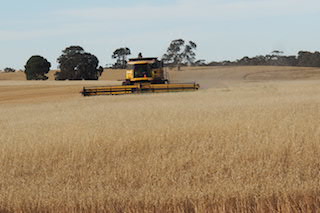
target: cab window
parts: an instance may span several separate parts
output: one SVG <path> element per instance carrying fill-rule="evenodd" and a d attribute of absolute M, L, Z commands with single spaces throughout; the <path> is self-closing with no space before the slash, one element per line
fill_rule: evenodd
<path fill-rule="evenodd" d="M 146 76 L 147 77 L 152 77 L 152 69 L 150 65 L 148 64 L 136 64 L 134 67 L 134 77 L 137 78 Z"/>

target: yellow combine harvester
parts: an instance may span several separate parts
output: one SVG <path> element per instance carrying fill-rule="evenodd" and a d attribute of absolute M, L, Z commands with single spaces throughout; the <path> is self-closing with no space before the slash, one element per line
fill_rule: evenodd
<path fill-rule="evenodd" d="M 198 90 L 200 86 L 195 83 L 178 83 L 170 84 L 166 73 L 163 68 L 163 63 L 155 58 L 134 58 L 129 60 L 128 65 L 128 69 L 126 72 L 126 79 L 122 82 L 122 86 L 108 86 L 88 87 L 84 87 L 81 93 L 85 96 L 104 95 L 118 95 L 122 94 L 143 93 L 169 92 L 190 91 Z"/>

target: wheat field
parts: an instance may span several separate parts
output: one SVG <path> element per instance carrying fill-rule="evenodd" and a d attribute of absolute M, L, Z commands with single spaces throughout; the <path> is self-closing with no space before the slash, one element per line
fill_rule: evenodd
<path fill-rule="evenodd" d="M 29 82 L 12 78 L 0 82 L 0 212 L 319 212 L 320 205 L 320 69 L 283 67 L 207 67 L 185 69 L 181 72 L 169 71 L 173 80 L 189 81 L 196 80 L 203 87 L 196 92 L 117 96 L 81 97 L 78 92 L 83 85 L 116 83 L 122 73 L 105 73 L 101 81 L 95 82 Z"/>

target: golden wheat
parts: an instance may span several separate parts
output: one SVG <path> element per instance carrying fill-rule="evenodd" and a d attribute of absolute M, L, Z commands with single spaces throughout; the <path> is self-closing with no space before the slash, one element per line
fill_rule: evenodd
<path fill-rule="evenodd" d="M 15 212 L 256 212 L 316 212 L 320 207 L 320 122 L 320 83 L 317 79 L 310 81 L 247 83 L 232 87 L 203 89 L 197 92 L 147 95 L 91 97 L 41 103 L 3 104 L 0 108 L 0 211 Z"/>

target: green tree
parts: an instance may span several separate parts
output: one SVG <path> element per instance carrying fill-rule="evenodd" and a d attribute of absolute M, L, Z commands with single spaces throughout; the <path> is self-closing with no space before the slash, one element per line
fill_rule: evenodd
<path fill-rule="evenodd" d="M 65 79 L 72 80 L 98 80 L 98 79 L 103 71 L 102 67 L 97 68 L 99 63 L 97 57 L 89 53 L 85 52 L 83 48 L 79 46 L 71 46 L 63 50 L 61 56 L 57 60 L 59 64 L 60 72 L 55 73 L 55 79 L 58 80 L 67 80 Z"/>
<path fill-rule="evenodd" d="M 194 51 L 197 47 L 196 43 L 192 42 L 194 41 L 188 41 L 190 42 L 186 45 L 185 45 L 183 53 L 183 58 L 185 62 L 189 65 L 192 65 L 194 63 L 196 54 L 195 53 Z"/>
<path fill-rule="evenodd" d="M 277 56 L 281 56 L 284 52 L 280 50 L 274 50 L 270 53 L 273 55 Z"/>
<path fill-rule="evenodd" d="M 9 72 L 13 72 L 17 71 L 13 68 L 7 67 L 4 69 L 4 72 L 8 73 Z"/>
<path fill-rule="evenodd" d="M 298 66 L 318 67 L 320 67 L 320 53 L 316 51 L 317 52 L 311 53 L 313 52 L 303 51 L 299 51 L 298 56 Z"/>
<path fill-rule="evenodd" d="M 47 74 L 49 72 L 51 65 L 46 59 L 41 56 L 37 55 L 33 56 L 31 56 L 29 60 L 27 62 L 25 66 L 25 72 L 27 80 L 46 80 L 49 78 L 44 74 Z"/>
<path fill-rule="evenodd" d="M 182 39 L 176 39 L 171 42 L 168 48 L 166 53 L 162 57 L 164 61 L 168 64 L 171 64 L 175 66 L 180 70 L 182 63 L 186 63 L 186 64 L 190 65 L 194 63 L 196 54 L 195 54 L 194 50 L 195 50 L 197 46 L 195 42 L 191 41 L 189 41 L 186 45 L 186 42 Z"/>
<path fill-rule="evenodd" d="M 114 51 L 112 57 L 113 59 L 117 59 L 115 64 L 114 65 L 115 68 L 119 68 L 122 69 L 126 68 L 127 62 L 127 56 L 132 54 L 131 53 L 131 52 L 129 48 L 127 47 L 121 47 L 123 48 L 119 48 Z"/>

